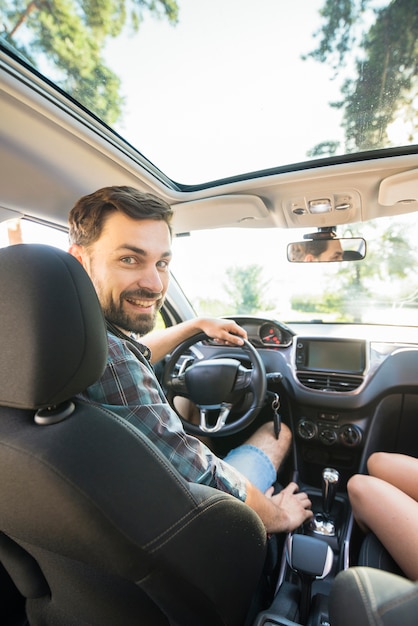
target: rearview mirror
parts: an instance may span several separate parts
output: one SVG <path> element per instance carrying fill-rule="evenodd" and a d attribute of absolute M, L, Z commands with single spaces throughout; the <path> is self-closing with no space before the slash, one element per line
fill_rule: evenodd
<path fill-rule="evenodd" d="M 301 263 L 302 262 L 329 262 L 356 261 L 364 259 L 366 255 L 366 241 L 362 238 L 321 238 L 317 239 L 289 243 L 287 249 L 287 257 L 289 262 Z"/>

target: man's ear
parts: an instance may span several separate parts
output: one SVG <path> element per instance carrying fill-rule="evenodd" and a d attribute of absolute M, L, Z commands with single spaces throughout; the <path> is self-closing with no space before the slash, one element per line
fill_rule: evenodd
<path fill-rule="evenodd" d="M 83 246 L 82 246 L 78 244 L 73 244 L 69 247 L 68 252 L 73 256 L 84 266 L 84 258 L 83 251 L 84 253 Z"/>
<path fill-rule="evenodd" d="M 304 262 L 314 262 L 315 257 L 311 254 L 307 254 L 304 259 Z"/>

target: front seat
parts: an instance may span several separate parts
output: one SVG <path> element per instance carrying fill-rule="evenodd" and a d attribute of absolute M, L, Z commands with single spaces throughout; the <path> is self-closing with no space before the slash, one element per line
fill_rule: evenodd
<path fill-rule="evenodd" d="M 266 549 L 266 532 L 258 516 L 239 500 L 206 486 L 187 483 L 149 441 L 124 420 L 109 411 L 77 399 L 76 395 L 98 378 L 106 365 L 107 341 L 103 316 L 92 282 L 74 257 L 53 247 L 34 244 L 21 244 L 0 250 L 0 561 L 26 602 L 26 615 L 31 626 L 145 626 L 242 626 L 262 572 Z"/>
<path fill-rule="evenodd" d="M 330 623 L 334 626 L 416 626 L 418 611 L 418 583 L 392 573 L 373 568 L 360 566 L 349 568 L 339 573 L 336 577 L 331 588 L 329 609 Z"/>

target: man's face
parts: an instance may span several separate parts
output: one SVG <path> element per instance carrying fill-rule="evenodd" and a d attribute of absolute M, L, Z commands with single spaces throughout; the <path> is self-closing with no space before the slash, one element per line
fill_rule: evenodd
<path fill-rule="evenodd" d="M 168 225 L 162 220 L 134 220 L 121 213 L 117 212 L 109 215 L 104 225 L 100 238 L 87 249 L 82 246 L 72 246 L 69 251 L 81 261 L 93 282 L 106 318 L 112 323 L 124 331 L 145 334 L 154 328 L 157 313 L 162 305 L 169 281 L 169 263 L 171 259 L 171 239 Z"/>

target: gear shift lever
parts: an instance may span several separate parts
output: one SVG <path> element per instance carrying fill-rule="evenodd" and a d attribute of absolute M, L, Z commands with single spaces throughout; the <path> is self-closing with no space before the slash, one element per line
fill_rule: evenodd
<path fill-rule="evenodd" d="M 325 468 L 322 473 L 322 505 L 323 511 L 316 514 L 310 523 L 310 527 L 312 531 L 320 535 L 335 536 L 335 525 L 330 516 L 338 486 L 339 479 L 339 475 L 338 471 L 332 468 Z"/>
<path fill-rule="evenodd" d="M 322 499 L 323 513 L 327 518 L 330 514 L 337 490 L 339 479 L 339 475 L 338 471 L 332 468 L 325 468 L 322 473 Z"/>

